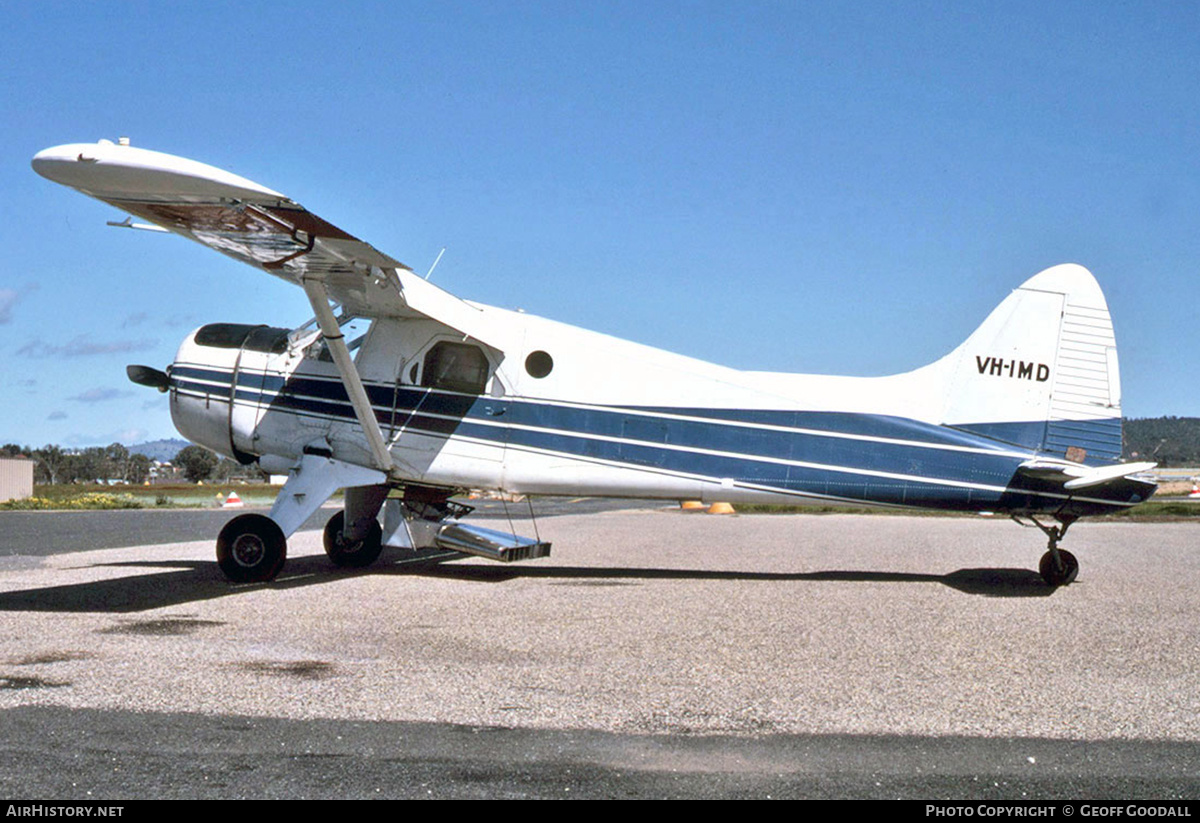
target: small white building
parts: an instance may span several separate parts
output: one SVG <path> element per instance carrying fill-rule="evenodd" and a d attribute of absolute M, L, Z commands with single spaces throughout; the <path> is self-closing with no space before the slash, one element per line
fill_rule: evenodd
<path fill-rule="evenodd" d="M 31 497 L 33 493 L 34 461 L 23 457 L 12 458 L 8 457 L 0 457 L 0 502 Z"/>

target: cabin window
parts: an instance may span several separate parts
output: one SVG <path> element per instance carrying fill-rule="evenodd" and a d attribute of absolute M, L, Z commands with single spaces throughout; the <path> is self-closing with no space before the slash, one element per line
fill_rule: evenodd
<path fill-rule="evenodd" d="M 526 370 L 529 375 L 538 379 L 543 378 L 550 374 L 553 368 L 553 359 L 547 352 L 539 350 L 533 352 L 526 357 L 525 366 Z"/>
<path fill-rule="evenodd" d="M 442 341 L 435 344 L 425 356 L 421 373 L 421 386 L 471 394 L 482 394 L 485 390 L 489 374 L 489 363 L 483 351 L 478 346 L 447 341 Z"/>

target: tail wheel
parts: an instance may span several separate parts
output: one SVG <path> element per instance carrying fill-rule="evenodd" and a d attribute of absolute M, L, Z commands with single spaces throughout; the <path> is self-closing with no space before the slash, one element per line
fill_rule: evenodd
<path fill-rule="evenodd" d="M 1039 566 L 1039 572 L 1047 584 L 1055 587 L 1068 585 L 1076 579 L 1079 569 L 1078 561 L 1073 554 L 1065 550 L 1057 549 L 1057 562 L 1053 552 L 1047 551 L 1041 559 Z"/>
<path fill-rule="evenodd" d="M 372 519 L 369 533 L 363 538 L 357 541 L 347 541 L 343 534 L 345 516 L 344 511 L 339 511 L 330 518 L 324 529 L 324 548 L 331 561 L 339 567 L 360 568 L 370 566 L 379 556 L 382 549 L 382 530 L 377 520 Z"/>
<path fill-rule="evenodd" d="M 238 583 L 264 582 L 273 579 L 283 567 L 286 557 L 286 540 L 280 527 L 266 515 L 247 513 L 231 519 L 221 531 L 217 540 L 217 559 L 220 569 L 230 581 Z"/>

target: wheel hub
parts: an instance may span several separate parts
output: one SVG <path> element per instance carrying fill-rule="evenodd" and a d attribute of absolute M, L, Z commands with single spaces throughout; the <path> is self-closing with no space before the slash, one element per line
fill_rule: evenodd
<path fill-rule="evenodd" d="M 237 537 L 233 543 L 231 553 L 234 560 L 240 565 L 248 568 L 252 568 L 262 561 L 266 551 L 264 541 L 256 535 L 250 534 L 244 534 Z"/>

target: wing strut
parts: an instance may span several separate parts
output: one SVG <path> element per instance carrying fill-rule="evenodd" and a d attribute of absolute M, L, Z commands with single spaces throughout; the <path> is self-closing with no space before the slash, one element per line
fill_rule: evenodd
<path fill-rule="evenodd" d="M 312 306 L 324 339 L 338 369 L 349 398 L 375 459 L 376 467 L 389 474 L 393 467 L 392 458 L 357 370 L 353 362 L 335 317 L 330 307 L 327 293 L 324 283 L 316 279 L 304 278 L 302 284 Z"/>

